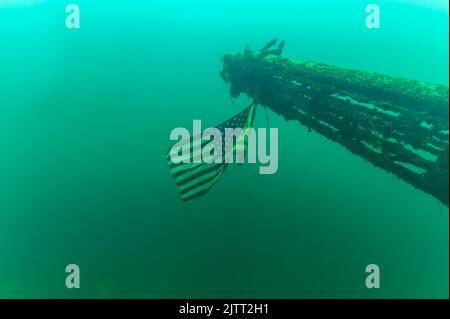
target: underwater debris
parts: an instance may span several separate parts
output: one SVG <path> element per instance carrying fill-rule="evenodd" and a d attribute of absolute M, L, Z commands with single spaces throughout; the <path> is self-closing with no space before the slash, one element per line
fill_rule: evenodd
<path fill-rule="evenodd" d="M 325 64 L 306 61 L 292 60 L 281 56 L 284 46 L 284 40 L 276 47 L 277 40 L 273 39 L 257 52 L 246 46 L 245 53 L 227 54 L 222 57 L 223 67 L 221 74 L 224 81 L 230 84 L 230 94 L 234 98 L 244 93 L 260 104 L 269 108 L 287 120 L 294 120 L 345 147 L 353 153 L 360 156 L 374 165 L 394 174 L 413 186 L 433 196 L 449 206 L 449 129 L 448 86 L 341 68 Z"/>

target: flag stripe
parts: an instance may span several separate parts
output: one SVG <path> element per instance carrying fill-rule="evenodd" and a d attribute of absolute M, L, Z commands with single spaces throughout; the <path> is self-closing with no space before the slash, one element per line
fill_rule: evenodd
<path fill-rule="evenodd" d="M 208 169 L 209 172 L 207 173 L 202 172 L 201 174 L 197 174 L 197 175 L 184 181 L 181 185 L 177 183 L 179 190 L 183 193 L 185 189 L 188 189 L 193 186 L 199 187 L 198 186 L 201 182 L 205 180 L 209 180 L 210 178 L 215 177 L 218 173 L 223 167 L 224 166 L 220 166 L 218 167 L 212 167 L 212 169 Z"/>
<path fill-rule="evenodd" d="M 217 164 L 215 165 L 208 166 L 206 167 L 202 167 L 198 170 L 189 174 L 186 174 L 179 178 L 176 182 L 178 187 L 180 187 L 187 183 L 188 183 L 197 179 L 203 175 L 208 174 L 215 171 L 223 166 L 223 164 Z"/>
<path fill-rule="evenodd" d="M 238 143 L 245 140 L 245 131 L 251 127 L 254 119 L 256 104 L 253 103 L 243 111 L 216 127 L 221 132 L 222 138 L 219 148 L 221 147 L 221 152 L 217 151 L 217 147 L 211 154 L 206 153 L 203 159 L 202 150 L 205 145 L 212 142 L 212 139 L 204 141 L 197 135 L 195 138 L 190 138 L 175 144 L 177 148 L 176 150 L 172 148 L 168 151 L 167 158 L 171 174 L 175 178 L 175 182 L 179 191 L 183 201 L 194 199 L 206 193 L 220 178 L 223 174 L 227 166 L 226 159 L 242 148 L 246 148 L 245 143 Z M 180 156 L 179 153 L 181 146 L 188 145 L 189 154 Z M 233 135 L 234 128 L 242 128 L 244 134 L 238 135 Z M 231 142 L 235 141 L 230 149 L 226 150 L 227 142 Z M 174 163 L 171 158 L 171 154 L 176 158 L 178 163 Z M 188 160 L 185 164 L 182 160 Z M 232 130 L 225 130 L 230 127 Z"/>
<path fill-rule="evenodd" d="M 171 170 L 171 172 L 173 176 L 175 179 L 187 172 L 188 172 L 202 166 L 202 163 L 198 164 L 192 164 L 180 165 Z"/>
<path fill-rule="evenodd" d="M 176 150 L 173 150 L 173 146 L 169 151 L 169 152 L 167 156 L 167 160 L 171 162 L 171 154 L 175 155 L 177 159 L 182 158 L 179 154 L 179 150 L 181 147 L 181 145 L 189 144 L 190 143 L 189 149 L 190 151 L 193 147 L 195 151 L 196 150 L 202 149 L 204 146 L 210 142 L 210 140 L 203 141 L 201 138 L 199 139 L 194 140 L 194 138 L 189 138 L 191 139 L 186 139 L 181 142 L 178 142 L 181 144 L 177 145 L 177 146 Z M 201 141 L 201 147 L 199 147 L 198 142 Z M 190 154 L 192 153 L 191 151 Z"/>
<path fill-rule="evenodd" d="M 218 180 L 222 175 L 225 170 L 226 166 L 223 166 L 222 168 L 215 177 L 213 177 L 208 180 L 202 182 L 198 185 L 193 186 L 189 189 L 185 189 L 181 194 L 183 200 L 186 201 L 192 199 L 194 195 L 199 193 L 203 194 L 211 188 Z M 197 195 L 193 198 L 198 197 Z"/>
<path fill-rule="evenodd" d="M 187 188 L 180 192 L 183 198 L 189 197 L 190 196 L 206 188 L 207 188 L 211 187 L 214 182 L 217 181 L 218 177 L 222 174 L 220 170 L 216 175 L 212 176 L 209 178 L 200 182 L 196 185 L 193 185 Z"/>

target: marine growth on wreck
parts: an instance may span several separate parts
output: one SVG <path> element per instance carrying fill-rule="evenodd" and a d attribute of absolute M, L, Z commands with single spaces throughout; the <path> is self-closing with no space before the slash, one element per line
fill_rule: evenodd
<path fill-rule="evenodd" d="M 259 104 L 267 107 L 288 120 L 295 120 L 360 156 L 374 165 L 396 175 L 413 186 L 433 196 L 448 206 L 449 200 L 449 129 L 448 86 L 346 69 L 325 64 L 291 59 L 282 56 L 284 42 L 278 43 L 275 38 L 259 50 L 252 50 L 247 46 L 243 53 L 224 55 L 221 75 L 224 81 L 230 84 L 230 95 L 237 98 L 242 93 L 247 95 Z"/>

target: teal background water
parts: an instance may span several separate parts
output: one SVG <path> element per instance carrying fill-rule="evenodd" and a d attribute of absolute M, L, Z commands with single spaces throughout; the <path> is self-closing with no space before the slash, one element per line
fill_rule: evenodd
<path fill-rule="evenodd" d="M 448 207 L 440 207 L 435 199 L 371 165 L 342 148 L 299 125 L 270 113 L 270 126 L 279 128 L 279 169 L 276 175 L 259 175 L 257 165 L 232 166 L 210 193 L 192 202 L 181 203 L 165 159 L 171 129 L 180 126 L 190 128 L 194 119 L 202 119 L 207 126 L 217 124 L 239 112 L 249 101 L 244 97 L 231 101 L 227 86 L 219 76 L 221 55 L 242 51 L 245 44 L 258 48 L 274 37 L 286 40 L 285 56 L 448 85 L 448 5 L 443 2 L 373 1 L 381 8 L 381 30 L 369 30 L 364 27 L 366 1 L 229 1 L 76 1 L 81 11 L 81 30 L 65 29 L 65 1 L 4 1 L 0 1 L 0 298 L 62 297 L 219 298 L 411 298 L 448 297 L 449 245 Z M 377 263 L 381 269 L 381 289 L 371 291 L 364 286 L 366 264 Z M 65 265 L 75 263 L 81 267 L 81 290 L 65 289 Z M 255 126 L 267 126 L 264 111 L 258 110 Z"/>

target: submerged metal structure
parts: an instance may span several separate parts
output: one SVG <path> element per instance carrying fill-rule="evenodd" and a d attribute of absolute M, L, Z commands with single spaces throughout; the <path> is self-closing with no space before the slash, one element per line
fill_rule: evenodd
<path fill-rule="evenodd" d="M 449 202 L 449 90 L 447 86 L 346 69 L 320 63 L 288 59 L 281 56 L 284 45 L 283 41 L 277 46 L 275 39 L 256 52 L 247 47 L 243 53 L 224 55 L 221 75 L 225 82 L 229 83 L 231 96 L 236 97 L 243 93 L 282 116 L 287 120 L 295 120 L 329 139 L 342 145 L 355 154 L 360 156 L 374 165 L 394 174 L 415 187 L 433 196 L 448 206 Z"/>

